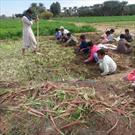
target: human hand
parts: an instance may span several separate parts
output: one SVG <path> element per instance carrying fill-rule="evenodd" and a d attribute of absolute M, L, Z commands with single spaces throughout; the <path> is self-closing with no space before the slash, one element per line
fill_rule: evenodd
<path fill-rule="evenodd" d="M 36 20 L 39 21 L 39 18 L 37 16 Z"/>
<path fill-rule="evenodd" d="M 81 49 L 80 52 L 83 52 L 84 49 Z"/>
<path fill-rule="evenodd" d="M 103 73 L 101 73 L 101 76 L 105 76 L 105 74 Z"/>
<path fill-rule="evenodd" d="M 91 62 L 89 61 L 91 60 L 87 59 L 83 62 L 86 63 Z"/>
<path fill-rule="evenodd" d="M 35 20 L 35 22 L 38 22 L 39 20 L 38 16 Z"/>

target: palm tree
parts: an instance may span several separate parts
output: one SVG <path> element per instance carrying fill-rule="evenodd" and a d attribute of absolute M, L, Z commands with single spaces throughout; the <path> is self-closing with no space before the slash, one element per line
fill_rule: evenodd
<path fill-rule="evenodd" d="M 43 3 L 39 3 L 39 7 L 44 7 Z"/>
<path fill-rule="evenodd" d="M 31 7 L 37 7 L 37 3 L 33 3 L 32 2 Z"/>
<path fill-rule="evenodd" d="M 73 12 L 76 13 L 77 11 L 77 7 L 75 7 L 77 6 L 73 7 Z"/>
<path fill-rule="evenodd" d="M 122 1 L 121 4 L 121 13 L 122 17 L 124 14 L 125 8 L 128 3 L 127 1 Z"/>
<path fill-rule="evenodd" d="M 65 12 L 66 14 L 67 7 L 63 7 L 64 14 Z"/>
<path fill-rule="evenodd" d="M 73 13 L 72 7 L 69 7 L 69 14 L 70 16 L 74 14 Z"/>

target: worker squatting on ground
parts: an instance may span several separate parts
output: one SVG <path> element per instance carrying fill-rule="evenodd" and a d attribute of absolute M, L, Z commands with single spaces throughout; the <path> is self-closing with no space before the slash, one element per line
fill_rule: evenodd
<path fill-rule="evenodd" d="M 115 73 L 117 68 L 117 65 L 111 57 L 105 54 L 105 50 L 103 49 L 99 49 L 101 50 L 97 51 L 99 59 L 99 64 L 100 70 L 103 72 L 101 74 L 102 76 L 110 74 Z"/>
<path fill-rule="evenodd" d="M 32 48 L 34 53 L 36 53 L 37 47 L 37 42 L 31 27 L 34 21 L 36 21 L 34 22 L 38 21 L 38 18 L 34 20 L 32 20 L 32 11 L 29 9 L 28 9 L 22 19 L 23 25 L 23 42 L 22 53 L 24 56 L 26 49 L 31 48 Z"/>

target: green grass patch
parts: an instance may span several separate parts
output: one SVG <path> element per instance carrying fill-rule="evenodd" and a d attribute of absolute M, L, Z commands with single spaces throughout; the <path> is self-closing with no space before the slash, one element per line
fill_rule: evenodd
<path fill-rule="evenodd" d="M 135 16 L 100 16 L 96 17 L 70 17 L 56 18 L 53 20 L 57 20 L 65 22 L 76 22 L 91 23 L 98 23 L 109 22 L 113 22 L 128 21 L 135 21 Z"/>
<path fill-rule="evenodd" d="M 40 43 L 40 50 L 42 54 L 43 55 L 35 55 L 29 50 L 26 54 L 26 56 L 22 56 L 21 52 L 22 42 L 20 41 L 15 41 L 17 42 L 12 41 L 8 42 L 3 42 L 0 46 L 0 68 L 1 70 L 0 75 L 1 81 L 8 81 L 6 82 L 17 81 L 21 82 L 34 81 L 41 82 L 46 80 L 53 81 L 71 80 L 76 79 L 83 79 L 91 77 L 94 72 L 90 72 L 95 70 L 95 67 L 90 67 L 93 69 L 90 69 L 89 65 L 82 64 L 84 63 L 79 61 L 81 60 L 74 54 L 74 49 L 69 47 L 63 47 L 59 44 L 58 44 L 54 41 L 47 40 L 47 38 L 42 38 L 42 40 Z"/>
<path fill-rule="evenodd" d="M 4 88 L 0 88 L 0 95 L 2 95 L 7 93 L 12 90 L 10 89 Z"/>
<path fill-rule="evenodd" d="M 88 32 L 92 32 L 97 30 L 91 26 L 84 26 L 80 27 L 75 25 L 76 24 L 66 22 L 52 21 L 44 20 L 40 20 L 39 23 L 39 35 L 42 36 L 54 35 L 55 33 L 55 28 L 60 28 L 58 27 L 63 26 L 73 33 Z M 0 22 L 0 39 L 13 39 L 15 40 L 21 37 L 22 37 L 22 26 L 23 28 L 22 24 L 21 19 L 1 19 Z M 35 23 L 33 26 L 33 30 L 36 36 L 37 28 Z"/>

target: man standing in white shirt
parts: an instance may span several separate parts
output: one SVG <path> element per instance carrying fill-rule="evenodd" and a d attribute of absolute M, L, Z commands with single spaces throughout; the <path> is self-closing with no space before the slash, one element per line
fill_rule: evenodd
<path fill-rule="evenodd" d="M 102 71 L 101 75 L 104 76 L 110 74 L 115 73 L 115 72 L 117 68 L 117 66 L 113 59 L 109 56 L 105 54 L 105 53 L 104 49 L 101 49 L 97 52 L 100 60 L 99 61 L 99 66 Z"/>

